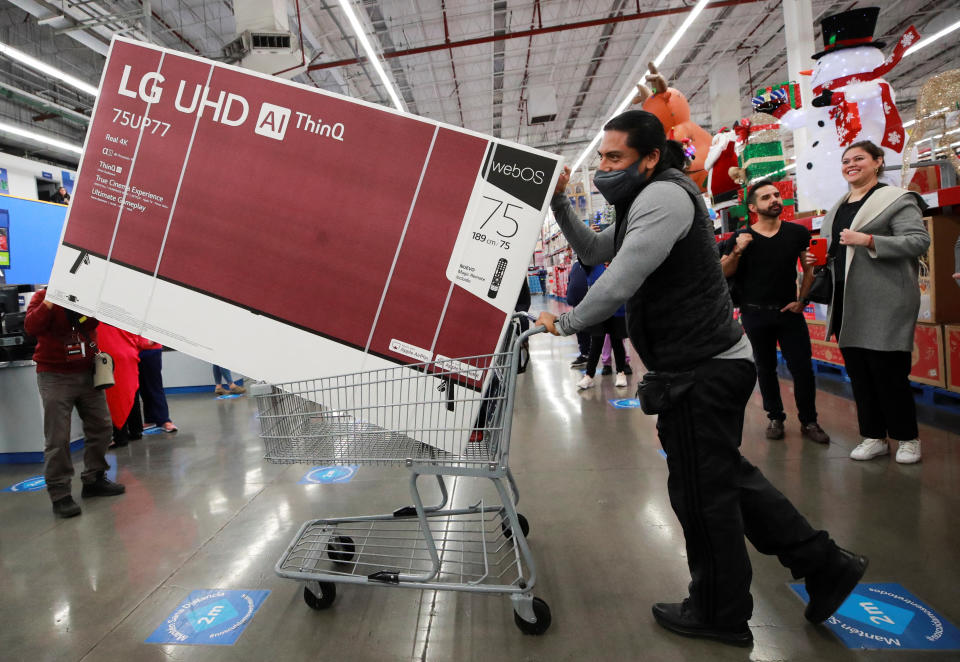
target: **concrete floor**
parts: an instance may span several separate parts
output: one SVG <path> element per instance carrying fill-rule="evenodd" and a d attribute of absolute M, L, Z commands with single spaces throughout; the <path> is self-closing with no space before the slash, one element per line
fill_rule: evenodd
<path fill-rule="evenodd" d="M 530 543 L 540 571 L 536 594 L 550 604 L 554 624 L 543 637 L 523 636 L 515 626 L 509 600 L 498 596 L 341 586 L 333 608 L 318 613 L 304 605 L 300 584 L 274 576 L 273 566 L 302 522 L 317 517 L 388 512 L 409 502 L 405 468 L 363 467 L 349 484 L 297 485 L 310 466 L 265 463 L 252 399 L 215 400 L 210 393 L 169 397 L 179 434 L 148 436 L 112 453 L 127 495 L 83 501 L 81 518 L 55 520 L 45 492 L 0 495 L 0 660 L 138 660 L 402 660 L 960 660 L 958 653 L 848 651 L 828 630 L 805 623 L 802 604 L 787 586 L 790 576 L 775 560 L 753 553 L 755 610 L 751 625 L 756 641 L 751 650 L 680 638 L 657 627 L 649 611 L 654 601 L 682 599 L 688 579 L 681 533 L 666 497 L 666 470 L 652 420 L 636 409 L 616 410 L 606 400 L 632 396 L 638 373 L 628 389 L 615 389 L 609 376 L 598 387 L 579 394 L 574 385 L 579 374 L 567 368 L 576 351 L 574 340 L 540 336 L 531 339 L 531 369 L 519 379 L 511 461 L 521 493 L 520 508 L 531 523 Z M 838 393 L 819 392 L 820 423 L 834 438 L 826 447 L 802 441 L 795 418 L 788 421 L 786 441 L 764 440 L 765 417 L 756 392 L 747 410 L 743 450 L 816 526 L 828 529 L 840 544 L 868 555 L 872 562 L 865 581 L 900 583 L 955 624 L 960 623 L 960 531 L 955 523 L 960 504 L 960 434 L 951 414 L 921 426 L 924 462 L 904 467 L 887 458 L 857 464 L 846 457 L 858 440 L 854 404 Z M 192 590 L 213 589 L 269 589 L 271 593 L 234 646 L 147 645 L 144 641 Z M 0 465 L 0 489 L 42 471 L 40 465 Z M 484 489 L 468 478 L 454 482 L 454 499 L 463 503 Z M 791 382 L 781 384 L 792 412 Z"/>

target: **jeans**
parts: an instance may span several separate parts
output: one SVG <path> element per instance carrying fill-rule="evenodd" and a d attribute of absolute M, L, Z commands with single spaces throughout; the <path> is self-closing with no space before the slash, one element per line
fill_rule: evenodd
<path fill-rule="evenodd" d="M 139 373 L 140 395 L 143 402 L 143 420 L 161 426 L 170 420 L 168 406 L 163 387 L 162 376 L 162 350 L 158 349 L 140 351 L 140 366 Z"/>
<path fill-rule="evenodd" d="M 802 314 L 772 310 L 757 310 L 745 305 L 741 309 L 743 327 L 752 345 L 764 408 L 769 419 L 783 421 L 785 416 L 777 371 L 777 361 L 776 352 L 778 343 L 794 382 L 794 394 L 800 422 L 804 424 L 817 422 L 816 400 L 816 385 L 812 365 L 811 345 L 808 328 Z"/>
<path fill-rule="evenodd" d="M 230 385 L 233 381 L 231 372 L 229 369 L 223 368 L 217 365 L 213 365 L 213 374 L 216 385 L 223 384 Z"/>
<path fill-rule="evenodd" d="M 790 569 L 794 578 L 805 577 L 822 565 L 835 546 L 825 531 L 815 530 L 784 495 L 771 484 L 760 471 L 739 453 L 745 409 L 757 376 L 752 361 L 713 359 L 695 368 L 695 385 L 673 406 L 659 414 L 657 427 L 662 446 L 667 455 L 669 498 L 684 533 L 691 580 L 689 585 L 690 607 L 701 622 L 719 625 L 738 625 L 750 619 L 753 605 L 750 589 L 752 571 L 744 540 L 745 536 L 760 553 L 777 556 L 781 564 Z"/>

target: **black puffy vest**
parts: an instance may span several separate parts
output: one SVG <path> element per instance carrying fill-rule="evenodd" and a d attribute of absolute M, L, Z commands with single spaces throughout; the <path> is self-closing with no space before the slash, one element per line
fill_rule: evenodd
<path fill-rule="evenodd" d="M 647 370 L 671 371 L 688 370 L 732 347 L 743 335 L 742 327 L 733 319 L 733 307 L 716 251 L 713 227 L 697 186 L 681 172 L 671 168 L 653 177 L 650 182 L 665 181 L 677 184 L 693 201 L 695 211 L 692 226 L 686 235 L 676 243 L 667 257 L 626 303 L 628 334 Z M 625 230 L 627 213 L 635 198 L 629 204 L 617 207 L 615 247 L 619 251 Z"/>

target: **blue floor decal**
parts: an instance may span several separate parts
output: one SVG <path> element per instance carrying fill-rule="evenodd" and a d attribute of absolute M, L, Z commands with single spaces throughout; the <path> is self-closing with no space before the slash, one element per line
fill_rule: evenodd
<path fill-rule="evenodd" d="M 358 470 L 358 466 L 322 466 L 312 468 L 297 484 L 317 484 L 340 483 L 350 482 Z"/>
<path fill-rule="evenodd" d="M 613 399 L 608 401 L 614 408 L 621 409 L 638 408 L 640 407 L 640 403 L 639 399 L 633 398 L 629 398 L 625 399 Z"/>
<path fill-rule="evenodd" d="M 657 451 L 665 460 L 667 457 L 667 456 L 666 452 L 662 449 L 657 449 Z"/>
<path fill-rule="evenodd" d="M 155 426 L 151 427 L 143 430 L 143 434 L 148 435 L 160 434 L 164 432 L 163 428 Z"/>
<path fill-rule="evenodd" d="M 45 480 L 43 475 L 38 475 L 23 480 L 15 484 L 1 490 L 0 492 L 20 493 L 40 491 L 46 488 Z M 112 481 L 116 481 L 117 467 L 115 452 L 110 452 L 104 455 L 110 467 L 106 472 L 106 477 Z"/>
<path fill-rule="evenodd" d="M 233 645 L 269 594 L 270 590 L 198 590 L 191 593 L 147 639 L 145 643 Z"/>
<path fill-rule="evenodd" d="M 944 651 L 960 650 L 960 630 L 944 619 L 899 584 L 893 583 L 872 583 L 858 585 L 839 609 L 824 623 L 851 649 L 935 650 Z M 806 603 L 809 599 L 804 584 L 790 584 L 791 589 Z"/>
<path fill-rule="evenodd" d="M 15 484 L 3 489 L 2 492 L 12 492 L 17 493 L 39 491 L 45 489 L 45 480 L 43 475 L 28 478 Z"/>

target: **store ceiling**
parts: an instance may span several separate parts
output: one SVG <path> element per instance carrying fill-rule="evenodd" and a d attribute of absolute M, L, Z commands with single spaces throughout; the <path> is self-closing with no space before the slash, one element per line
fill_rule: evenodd
<path fill-rule="evenodd" d="M 386 67 L 410 112 L 576 158 L 684 19 L 693 0 L 353 0 L 376 50 L 399 55 L 386 60 Z M 231 0 L 123 0 L 115 2 L 80 0 L 3 0 L 0 4 L 0 40 L 96 86 L 111 34 L 124 34 L 215 59 L 223 59 L 223 47 L 237 35 Z M 741 113 L 749 114 L 749 99 L 758 86 L 787 80 L 782 2 L 771 0 L 713 0 L 661 66 L 669 82 L 689 96 L 694 121 L 712 130 L 708 80 L 714 62 L 733 57 L 740 65 Z M 389 106 L 389 98 L 369 62 L 356 60 L 359 47 L 336 0 L 288 0 L 291 30 L 302 33 L 306 60 L 315 68 L 295 80 Z M 81 118 L 40 108 L 24 92 L 89 116 L 94 99 L 0 56 L 0 120 L 80 144 L 86 130 Z M 911 23 L 928 34 L 960 18 L 957 0 L 894 0 L 887 2 L 812 0 L 814 19 L 856 6 L 880 5 L 882 10 L 875 36 L 891 45 Z M 960 67 L 960 33 L 954 33 L 904 61 L 887 77 L 895 88 L 902 114 L 909 119 L 919 86 L 931 74 Z M 531 87 L 550 84 L 556 89 L 559 112 L 555 121 L 528 126 L 525 109 Z M 7 151 L 67 162 L 76 158 L 0 134 L 0 145 Z M 153 15 L 145 21 L 145 5 Z"/>

